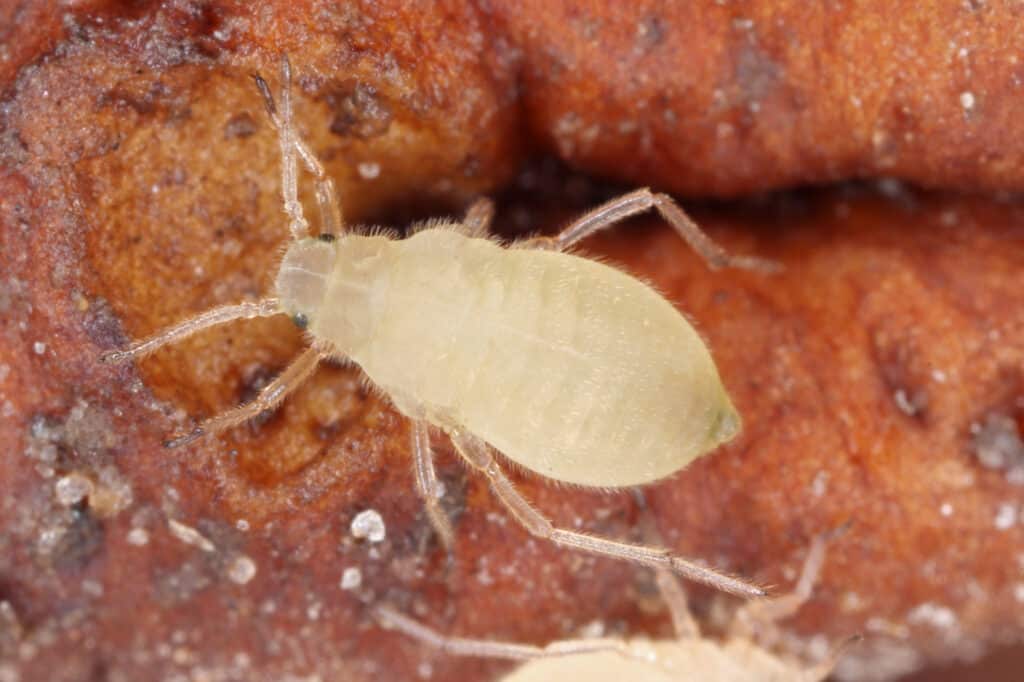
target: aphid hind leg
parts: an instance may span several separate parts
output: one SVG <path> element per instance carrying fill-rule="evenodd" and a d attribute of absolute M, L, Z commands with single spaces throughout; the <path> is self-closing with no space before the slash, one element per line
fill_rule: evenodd
<path fill-rule="evenodd" d="M 779 271 L 780 266 L 775 262 L 754 257 L 732 255 L 708 236 L 678 205 L 670 196 L 643 188 L 610 200 L 583 215 L 554 237 L 535 237 L 520 243 L 520 246 L 560 251 L 570 247 L 594 233 L 607 228 L 629 217 L 640 214 L 654 208 L 703 259 L 711 268 L 732 267 L 769 272 Z"/>
<path fill-rule="evenodd" d="M 285 398 L 302 384 L 314 372 L 320 360 L 328 355 L 313 346 L 307 349 L 270 383 L 262 389 L 257 397 L 251 402 L 206 420 L 189 433 L 165 442 L 165 447 L 172 448 L 187 444 L 206 434 L 214 434 L 242 423 L 278 406 Z"/>
<path fill-rule="evenodd" d="M 412 419 L 410 433 L 417 491 L 423 501 L 428 518 L 446 549 L 451 549 L 454 543 L 454 534 L 450 520 L 439 504 L 439 486 L 434 465 L 427 421 Z"/>
<path fill-rule="evenodd" d="M 101 362 L 114 363 L 146 356 L 163 346 L 185 339 L 204 329 L 240 319 L 250 319 L 260 317 L 268 317 L 283 313 L 276 298 L 269 298 L 256 302 L 247 302 L 214 308 L 201 313 L 143 339 L 131 343 L 127 349 L 119 351 L 110 351 L 100 356 Z"/>
<path fill-rule="evenodd" d="M 512 514 L 531 534 L 562 546 L 629 561 L 656 569 L 665 569 L 723 591 L 745 597 L 761 596 L 765 593 L 760 587 L 683 559 L 662 548 L 621 542 L 598 536 L 580 533 L 556 527 L 525 500 L 506 476 L 490 452 L 487 444 L 474 436 L 453 430 L 449 435 L 457 451 L 475 468 L 480 470 L 488 479 L 493 491 Z"/>
<path fill-rule="evenodd" d="M 281 81 L 280 108 L 277 107 L 266 81 L 257 74 L 254 79 L 263 98 L 270 121 L 278 133 L 282 159 L 282 192 L 286 212 L 290 218 L 289 228 L 295 240 L 309 234 L 309 225 L 298 197 L 297 185 L 298 179 L 297 155 L 315 178 L 316 193 L 321 219 L 321 233 L 337 235 L 343 227 L 342 215 L 333 182 L 316 156 L 300 136 L 295 128 L 292 113 L 291 90 L 291 66 L 286 54 L 281 57 Z"/>
<path fill-rule="evenodd" d="M 471 204 L 465 215 L 462 223 L 466 236 L 477 238 L 483 238 L 488 236 L 493 218 L 494 214 L 494 204 L 488 198 L 479 198 Z"/>
<path fill-rule="evenodd" d="M 380 606 L 375 609 L 375 617 L 383 627 L 400 631 L 407 636 L 444 653 L 451 655 L 517 660 L 525 660 L 569 655 L 599 651 L 617 651 L 628 656 L 628 649 L 623 641 L 612 639 L 591 639 L 557 640 L 544 646 L 540 646 L 518 643 L 456 637 L 442 634 L 386 606 Z"/>

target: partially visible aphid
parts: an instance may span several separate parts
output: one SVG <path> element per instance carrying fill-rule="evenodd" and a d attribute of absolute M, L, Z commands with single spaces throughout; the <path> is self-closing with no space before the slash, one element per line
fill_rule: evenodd
<path fill-rule="evenodd" d="M 282 194 L 292 237 L 276 277 L 276 297 L 212 309 L 104 358 L 110 362 L 138 358 L 204 329 L 233 320 L 286 314 L 306 333 L 311 346 L 250 403 L 204 421 L 192 433 L 168 442 L 170 448 L 234 426 L 277 406 L 327 358 L 345 358 L 358 364 L 368 377 L 412 423 L 411 440 L 418 489 L 431 522 L 447 546 L 454 533 L 439 504 L 428 427 L 444 430 L 463 459 L 486 476 L 495 494 L 530 533 L 561 545 L 671 571 L 747 597 L 764 593 L 759 587 L 685 560 L 662 548 L 620 542 L 556 527 L 525 500 L 502 471 L 494 451 L 552 480 L 610 489 L 643 484 L 668 476 L 737 434 L 741 424 L 704 342 L 678 311 L 648 286 L 612 267 L 563 252 L 587 236 L 654 207 L 712 267 L 727 265 L 770 271 L 774 264 L 752 258 L 732 257 L 702 232 L 668 196 L 643 189 L 621 196 L 585 214 L 556 236 L 527 239 L 506 248 L 486 237 L 493 207 L 486 200 L 475 203 L 462 221 L 429 221 L 403 241 L 379 234 L 345 233 L 332 181 L 293 126 L 290 93 L 290 66 L 284 57 L 279 109 L 262 77 L 255 78 L 279 137 L 282 160 Z M 312 237 L 297 194 L 298 157 L 314 176 L 324 231 Z"/>
<path fill-rule="evenodd" d="M 585 680 L 589 682 L 679 682 L 683 680 L 700 680 L 704 682 L 818 682 L 825 679 L 833 669 L 845 647 L 858 638 L 849 638 L 837 647 L 819 664 L 810 665 L 793 657 L 773 652 L 772 648 L 780 636 L 776 622 L 796 613 L 810 596 L 824 560 L 824 539 L 818 538 L 811 547 L 793 593 L 775 598 L 751 600 L 736 611 L 724 640 L 703 637 L 689 610 L 685 591 L 672 574 L 659 569 L 656 574 L 658 587 L 671 615 L 676 634 L 675 639 L 651 640 L 644 638 L 559 640 L 545 646 L 445 636 L 388 607 L 377 607 L 374 613 L 383 626 L 395 629 L 431 647 L 453 655 L 522 660 L 527 662 L 503 678 L 501 682 L 549 682 L 553 680 Z"/>

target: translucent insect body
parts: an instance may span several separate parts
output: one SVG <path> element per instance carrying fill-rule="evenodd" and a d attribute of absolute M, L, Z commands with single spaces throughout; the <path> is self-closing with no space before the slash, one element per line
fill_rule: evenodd
<path fill-rule="evenodd" d="M 292 123 L 289 64 L 284 58 L 279 109 L 262 78 L 255 78 L 279 137 L 282 157 L 282 191 L 292 237 L 276 279 L 277 297 L 213 309 L 105 357 L 109 362 L 139 357 L 214 325 L 238 319 L 287 314 L 307 332 L 312 344 L 252 402 L 204 421 L 191 433 L 167 443 L 175 447 L 241 423 L 277 405 L 311 375 L 321 359 L 340 356 L 354 361 L 412 423 L 411 440 L 418 491 L 441 541 L 450 546 L 455 533 L 439 504 L 428 427 L 444 430 L 466 462 L 486 476 L 496 495 L 532 534 L 565 546 L 668 570 L 744 596 L 764 593 L 756 586 L 683 559 L 662 548 L 631 544 L 555 527 L 522 497 L 501 469 L 492 448 L 526 468 L 559 482 L 613 488 L 647 483 L 671 474 L 734 436 L 741 426 L 706 346 L 681 314 L 647 285 L 611 267 L 564 252 L 580 240 L 627 217 L 655 208 L 710 264 L 771 270 L 772 263 L 728 255 L 696 226 L 669 197 L 642 189 L 619 197 L 584 215 L 557 236 L 528 239 L 506 248 L 486 238 L 493 207 L 484 199 L 472 206 L 463 221 L 431 222 L 405 240 L 345 232 L 333 184 Z M 314 177 L 324 231 L 312 237 L 296 190 L 300 159 Z"/>

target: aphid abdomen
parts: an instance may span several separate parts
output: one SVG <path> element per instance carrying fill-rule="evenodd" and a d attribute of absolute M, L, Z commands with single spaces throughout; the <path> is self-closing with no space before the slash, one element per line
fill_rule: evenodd
<path fill-rule="evenodd" d="M 502 331 L 483 375 L 491 381 L 477 381 L 460 412 L 468 428 L 514 460 L 550 478 L 583 485 L 618 486 L 648 482 L 673 473 L 724 439 L 724 433 L 715 433 L 719 419 L 737 419 L 705 345 L 683 317 L 652 289 L 622 272 L 590 260 L 558 253 L 514 250 L 501 253 L 508 301 L 489 323 L 492 329 Z M 499 411 L 486 409 L 503 391 L 508 397 Z"/>
<path fill-rule="evenodd" d="M 567 254 L 530 250 L 508 250 L 486 240 L 471 239 L 447 230 L 427 230 L 403 241 L 389 243 L 380 265 L 381 309 L 373 312 L 372 341 L 350 354 L 403 410 L 445 426 L 464 429 L 482 438 L 511 459 L 550 478 L 583 485 L 620 486 L 648 482 L 669 475 L 735 433 L 739 424 L 706 347 L 684 318 L 652 289 L 614 268 Z"/>

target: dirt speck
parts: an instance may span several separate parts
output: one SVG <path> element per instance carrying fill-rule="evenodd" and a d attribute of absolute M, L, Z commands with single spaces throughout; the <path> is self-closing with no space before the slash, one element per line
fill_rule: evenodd
<path fill-rule="evenodd" d="M 257 123 L 253 115 L 248 112 L 240 112 L 229 119 L 225 125 L 224 130 L 224 136 L 229 139 L 234 138 L 246 138 L 254 134 L 258 128 Z"/>
<path fill-rule="evenodd" d="M 368 139 L 384 135 L 390 127 L 392 120 L 392 110 L 373 86 L 362 82 L 346 81 L 329 90 L 324 99 L 335 115 L 329 126 L 330 131 L 336 135 L 361 139 Z"/>
<path fill-rule="evenodd" d="M 998 413 L 991 413 L 981 422 L 971 426 L 973 452 L 981 465 L 986 468 L 1006 472 L 1008 479 L 1024 481 L 1024 446 L 1017 421 L 1009 415 Z"/>

